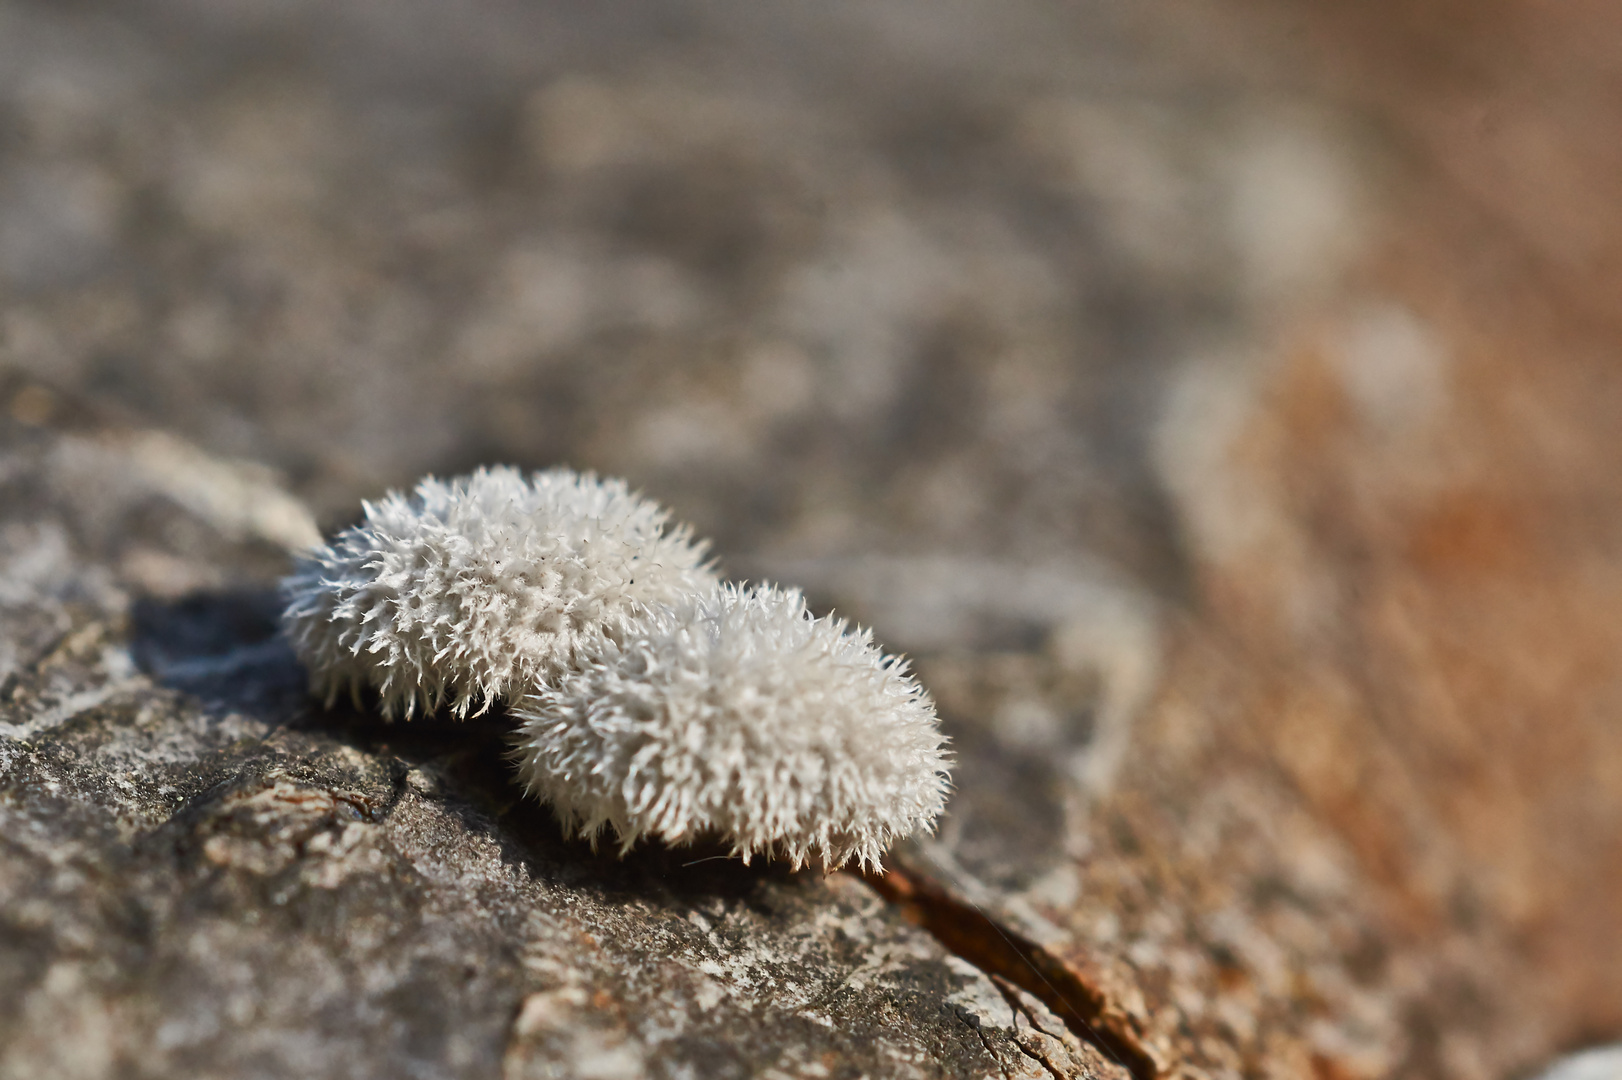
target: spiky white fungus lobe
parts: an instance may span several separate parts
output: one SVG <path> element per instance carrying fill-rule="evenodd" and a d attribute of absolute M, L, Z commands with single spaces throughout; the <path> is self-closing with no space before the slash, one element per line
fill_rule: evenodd
<path fill-rule="evenodd" d="M 671 527 L 666 510 L 628 490 L 624 482 L 558 468 L 526 476 L 515 468 L 495 466 L 453 480 L 423 479 L 409 496 L 396 492 L 364 507 L 364 522 L 306 554 L 283 586 L 286 629 L 318 692 L 328 699 L 374 687 L 386 717 L 447 707 L 459 716 L 535 687 L 569 669 L 583 640 L 618 640 L 647 613 L 714 586 L 716 578 L 685 526 Z"/>
<path fill-rule="evenodd" d="M 595 839 L 607 826 L 627 849 L 645 834 L 673 843 L 715 833 L 745 859 L 758 854 L 837 867 L 852 859 L 872 869 L 893 840 L 933 825 L 945 802 L 949 761 L 930 699 L 897 658 L 883 655 L 866 632 L 852 632 L 843 620 L 812 617 L 798 591 L 725 585 L 656 613 L 618 641 L 604 636 L 577 654 L 578 667 L 522 699 L 512 711 L 524 720 L 516 745 L 520 776 L 528 791 L 553 806 L 566 827 Z"/>

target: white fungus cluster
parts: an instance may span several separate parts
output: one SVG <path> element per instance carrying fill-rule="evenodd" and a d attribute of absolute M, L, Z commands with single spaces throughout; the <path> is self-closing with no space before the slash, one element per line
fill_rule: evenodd
<path fill-rule="evenodd" d="M 410 496 L 392 492 L 379 502 L 364 504 L 364 521 L 306 555 L 283 585 L 286 630 L 312 677 L 313 688 L 330 702 L 341 694 L 376 689 L 385 717 L 448 708 L 459 717 L 512 697 L 569 669 L 577 646 L 589 636 L 619 636 L 643 616 L 717 582 L 685 526 L 668 527 L 668 513 L 619 482 L 557 469 L 526 477 L 518 470 L 500 466 L 448 481 L 424 478 Z"/>
<path fill-rule="evenodd" d="M 447 708 L 459 716 L 500 702 L 520 721 L 514 753 L 525 790 L 553 806 L 566 829 L 594 840 L 611 828 L 625 851 L 646 835 L 674 844 L 716 836 L 746 861 L 756 854 L 835 868 L 853 859 L 871 869 L 894 840 L 932 826 L 945 804 L 949 761 L 930 700 L 905 667 L 841 620 L 813 617 L 798 591 L 720 584 L 685 527 L 619 482 L 557 469 L 527 477 L 511 468 L 492 468 L 453 481 L 423 480 L 409 497 L 395 493 L 365 508 L 365 521 L 309 553 L 284 584 L 287 630 L 319 694 L 374 692 L 386 716 Z"/>
<path fill-rule="evenodd" d="M 553 806 L 567 826 L 593 838 L 610 826 L 626 850 L 643 834 L 676 843 L 707 832 L 724 836 L 745 860 L 757 853 L 838 866 L 853 858 L 871 868 L 894 840 L 931 825 L 944 807 L 947 762 L 931 702 L 898 658 L 883 656 L 866 633 L 852 633 L 843 620 L 813 617 L 798 592 L 727 585 L 656 613 L 620 642 L 602 636 L 575 669 L 523 699 L 513 712 L 522 719 L 519 773 L 528 790 Z"/>

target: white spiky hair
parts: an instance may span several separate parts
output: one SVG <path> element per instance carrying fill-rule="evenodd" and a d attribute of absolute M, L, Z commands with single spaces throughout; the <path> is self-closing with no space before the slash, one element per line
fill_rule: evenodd
<path fill-rule="evenodd" d="M 873 870 L 893 840 L 932 826 L 945 804 L 949 761 L 931 701 L 897 657 L 883 655 L 866 632 L 852 632 L 843 620 L 812 617 L 798 591 L 724 585 L 655 614 L 618 642 L 604 637 L 577 655 L 579 667 L 517 702 L 519 774 L 528 791 L 553 806 L 566 828 L 594 839 L 611 826 L 625 851 L 643 834 L 678 843 L 713 833 L 745 859 L 758 854 L 837 867 L 852 859 Z"/>
<path fill-rule="evenodd" d="M 364 507 L 364 522 L 302 557 L 294 574 L 284 580 L 285 627 L 318 692 L 330 702 L 342 693 L 375 688 L 385 717 L 449 707 L 458 717 L 528 690 L 568 669 L 582 640 L 617 640 L 642 616 L 714 586 L 716 579 L 685 525 L 670 527 L 666 510 L 630 491 L 624 482 L 559 468 L 526 476 L 514 467 L 493 467 L 451 480 L 423 479 L 409 496 L 396 492 Z"/>

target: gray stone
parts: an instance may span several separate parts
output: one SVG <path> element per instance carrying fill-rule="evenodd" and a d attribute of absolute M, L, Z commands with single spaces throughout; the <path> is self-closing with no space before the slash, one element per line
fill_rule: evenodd
<path fill-rule="evenodd" d="M 139 484 L 138 437 L 109 431 L 48 432 L 8 423 L 0 456 L 0 643 L 7 658 L 0 739 L 0 1077 L 587 1076 L 1119 1076 L 1037 1001 L 950 955 L 855 877 L 741 865 L 710 850 L 639 849 L 622 859 L 563 838 L 547 810 L 519 796 L 504 755 L 502 718 L 386 725 L 362 708 L 323 709 L 305 695 L 302 674 L 277 632 L 273 580 L 283 557 L 270 543 L 185 508 L 170 493 Z M 237 475 L 229 464 L 207 461 L 190 488 Z"/>

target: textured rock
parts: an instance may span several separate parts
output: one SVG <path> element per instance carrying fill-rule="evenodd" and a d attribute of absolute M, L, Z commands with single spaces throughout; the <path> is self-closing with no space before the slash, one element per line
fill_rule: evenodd
<path fill-rule="evenodd" d="M 856 878 L 745 867 L 707 851 L 649 849 L 620 861 L 565 840 L 547 811 L 517 796 L 498 721 L 385 724 L 368 715 L 319 710 L 276 627 L 271 580 L 285 559 L 264 540 L 234 538 L 169 497 L 128 483 L 130 435 L 50 433 L 8 422 L 0 446 L 0 579 L 6 582 L 0 636 L 8 660 L 0 724 L 0 1072 L 9 1077 L 186 1076 L 700 1076 L 809 1075 L 1116 1077 L 1121 1074 L 1036 1002 L 950 955 Z M 216 462 L 188 481 L 203 485 L 234 470 Z"/>

